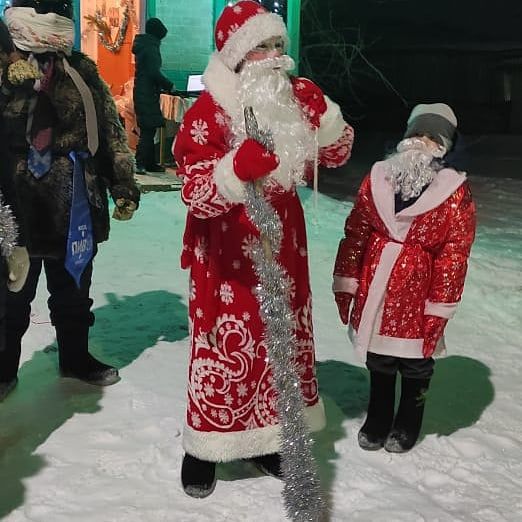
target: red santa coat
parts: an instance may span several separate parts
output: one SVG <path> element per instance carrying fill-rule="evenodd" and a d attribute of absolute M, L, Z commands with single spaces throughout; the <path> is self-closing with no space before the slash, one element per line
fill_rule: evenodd
<path fill-rule="evenodd" d="M 368 352 L 410 358 L 422 358 L 424 314 L 433 315 L 448 319 L 453 316 L 463 291 L 468 259 L 475 232 L 475 208 L 465 175 L 452 169 L 444 169 L 439 172 L 430 185 L 413 205 L 396 214 L 394 191 L 384 162 L 377 162 L 363 181 L 354 207 L 345 224 L 345 237 L 340 244 L 334 271 L 334 291 L 345 291 L 355 296 L 350 319 L 350 334 L 356 350 L 364 361 Z"/>
<path fill-rule="evenodd" d="M 186 452 L 205 460 L 226 461 L 275 452 L 279 447 L 275 389 L 263 337 L 264 327 L 259 316 L 259 307 L 253 291 L 258 283 L 251 256 L 253 244 L 260 234 L 248 218 L 242 203 L 243 184 L 233 173 L 229 114 L 236 110 L 235 76 L 214 54 L 204 75 L 206 89 L 187 113 L 177 135 L 173 152 L 179 166 L 178 173 L 183 179 L 182 197 L 188 208 L 181 267 L 190 269 L 190 294 L 191 348 L 189 370 L 187 415 L 183 441 Z M 294 186 L 285 191 L 277 182 L 265 184 L 265 194 L 282 221 L 283 237 L 278 261 L 285 269 L 291 281 L 291 306 L 294 313 L 298 345 L 297 364 L 311 429 L 321 429 L 325 423 L 323 409 L 319 400 L 315 364 L 305 226 L 303 211 Z M 317 86 L 305 78 L 292 79 L 295 94 L 313 127 L 318 129 L 319 161 L 328 166 L 339 166 L 349 158 L 354 132 L 343 120 L 338 107 L 326 98 Z"/>

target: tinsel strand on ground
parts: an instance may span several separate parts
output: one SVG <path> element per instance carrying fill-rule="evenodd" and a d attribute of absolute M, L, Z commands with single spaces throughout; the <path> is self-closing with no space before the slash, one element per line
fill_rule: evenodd
<path fill-rule="evenodd" d="M 278 215 L 265 199 L 257 193 L 253 184 L 248 184 L 245 206 L 250 218 L 260 232 L 262 239 L 257 242 L 253 250 L 254 267 L 259 281 L 256 290 L 256 295 L 260 308 L 260 316 L 265 325 L 265 339 L 277 393 L 277 410 L 279 415 L 282 468 L 285 485 L 283 491 L 284 502 L 288 518 L 296 522 L 319 522 L 325 519 L 327 510 L 322 494 L 316 465 L 312 452 L 313 442 L 305 418 L 305 406 L 300 387 L 300 381 L 296 366 L 297 340 L 294 333 L 295 321 L 289 302 L 289 280 L 284 270 L 275 258 L 279 250 L 282 237 L 282 226 Z M 271 252 L 267 252 L 266 240 Z"/>

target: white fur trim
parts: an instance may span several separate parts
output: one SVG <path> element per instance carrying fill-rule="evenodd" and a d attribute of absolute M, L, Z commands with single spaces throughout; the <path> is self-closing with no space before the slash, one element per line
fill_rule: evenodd
<path fill-rule="evenodd" d="M 289 191 L 293 185 L 294 181 L 290 174 L 288 169 L 283 169 L 280 164 L 276 169 L 269 174 L 270 179 L 275 180 L 278 184 L 282 186 L 285 191 Z M 277 156 L 277 147 L 275 153 Z"/>
<path fill-rule="evenodd" d="M 338 104 L 332 101 L 326 94 L 324 97 L 327 105 L 327 109 L 320 119 L 320 124 L 318 132 L 318 141 L 319 147 L 323 147 L 331 145 L 337 142 L 341 137 L 346 125 L 340 108 Z"/>
<path fill-rule="evenodd" d="M 366 353 L 370 347 L 370 343 L 375 336 L 373 331 L 378 331 L 380 326 L 384 296 L 391 273 L 396 262 L 402 250 L 402 245 L 398 243 L 389 242 L 384 247 L 374 276 L 369 288 L 367 298 L 362 312 L 358 331 L 352 339 L 356 351 L 363 360 L 366 360 Z"/>
<path fill-rule="evenodd" d="M 235 149 L 228 152 L 217 164 L 214 170 L 214 179 L 219 193 L 228 200 L 235 203 L 244 203 L 246 195 L 245 190 L 245 184 L 235 175 L 233 167 L 233 161 L 236 151 Z"/>
<path fill-rule="evenodd" d="M 407 358 L 424 358 L 422 351 L 423 347 L 423 339 L 416 339 L 396 338 L 379 335 L 374 335 L 372 339 L 371 346 L 368 351 L 376 354 Z"/>
<path fill-rule="evenodd" d="M 219 53 L 214 52 L 210 58 L 207 66 L 203 75 L 203 82 L 207 90 L 217 104 L 221 106 L 229 116 L 235 116 L 241 109 L 237 99 L 238 85 L 237 75 L 225 65 Z"/>
<path fill-rule="evenodd" d="M 275 425 L 266 427 L 235 432 L 208 432 L 196 431 L 185 424 L 183 435 L 183 448 L 187 453 L 200 459 L 215 462 L 225 462 L 278 452 L 280 448 L 280 425 Z M 316 404 L 305 409 L 306 421 L 311 431 L 321 431 L 326 425 L 326 421 L 323 403 L 320 398 Z"/>
<path fill-rule="evenodd" d="M 374 164 L 371 171 L 371 192 L 377 210 L 390 235 L 394 240 L 402 242 L 405 240 L 414 218 L 436 208 L 450 197 L 466 179 L 465 173 L 461 173 L 449 168 L 440 170 L 428 187 L 414 204 L 404 209 L 400 213 L 395 214 L 395 198 L 392 186 L 386 167 L 386 162 L 382 161 Z"/>
<path fill-rule="evenodd" d="M 357 334 L 351 326 L 348 333 L 353 345 L 356 347 L 355 352 L 362 362 L 366 362 L 367 357 L 367 353 L 373 353 L 382 355 L 406 358 L 423 358 L 423 339 L 414 339 L 396 338 L 379 335 L 373 335 L 370 348 L 366 351 L 357 346 Z M 447 355 L 446 347 L 444 335 L 438 341 L 433 357 L 443 357 Z"/>
<path fill-rule="evenodd" d="M 346 277 L 334 275 L 333 278 L 333 287 L 332 285 L 333 292 L 346 292 L 352 295 L 355 295 L 357 291 L 359 282 L 358 283 L 358 279 L 350 277 Z"/>
<path fill-rule="evenodd" d="M 277 36 L 283 37 L 287 43 L 288 39 L 287 30 L 282 18 L 274 13 L 262 13 L 251 17 L 246 20 L 240 28 L 229 36 L 225 44 L 219 53 L 224 63 L 232 70 L 245 58 L 246 54 L 266 39 Z"/>
<path fill-rule="evenodd" d="M 423 351 L 423 339 L 414 339 L 396 338 L 379 335 L 375 335 L 372 339 L 371 347 L 368 352 L 382 355 L 406 358 L 424 358 Z M 438 341 L 433 357 L 443 357 L 447 355 L 444 335 Z"/>
<path fill-rule="evenodd" d="M 451 319 L 455 315 L 458 303 L 447 303 L 426 301 L 424 313 L 426 315 L 431 315 L 439 317 L 446 319 Z"/>
<path fill-rule="evenodd" d="M 413 222 L 413 218 L 409 218 L 398 220 L 395 211 L 395 197 L 392 185 L 387 172 L 384 162 L 377 162 L 372 168 L 370 175 L 371 179 L 371 191 L 373 200 L 377 211 L 381 219 L 386 227 L 391 238 L 397 241 L 403 242 Z"/>

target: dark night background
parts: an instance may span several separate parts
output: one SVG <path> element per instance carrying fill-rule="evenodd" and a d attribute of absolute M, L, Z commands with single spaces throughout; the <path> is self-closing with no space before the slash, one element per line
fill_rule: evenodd
<path fill-rule="evenodd" d="M 302 67 L 310 70 L 327 91 L 341 101 L 345 110 L 364 125 L 389 130 L 396 128 L 397 120 L 404 120 L 411 105 L 420 102 L 445 101 L 459 113 L 463 132 L 522 133 L 522 80 L 522 2 L 515 0 L 488 1 L 444 0 L 425 2 L 406 0 L 304 0 L 302 15 Z M 349 76 L 343 71 L 342 57 L 338 51 L 343 39 L 349 47 L 359 40 L 363 45 L 361 52 L 354 55 Z M 387 87 L 376 70 L 386 78 L 399 94 Z M 323 43 L 338 44 L 337 49 Z"/>
<path fill-rule="evenodd" d="M 446 102 L 454 109 L 459 120 L 459 130 L 468 137 L 468 167 L 489 175 L 521 176 L 522 166 L 522 0 L 500 0 L 495 2 L 482 0 L 435 0 L 427 2 L 408 0 L 302 0 L 300 74 L 312 78 L 334 99 L 339 102 L 348 120 L 360 133 L 382 134 L 371 153 L 382 152 L 387 137 L 401 136 L 410 108 L 417 103 Z M 502 159 L 500 168 L 493 160 Z M 490 172 L 498 167 L 502 172 Z"/>

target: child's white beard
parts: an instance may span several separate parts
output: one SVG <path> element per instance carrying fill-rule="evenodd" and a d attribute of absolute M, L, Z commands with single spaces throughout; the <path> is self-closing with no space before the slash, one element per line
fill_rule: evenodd
<path fill-rule="evenodd" d="M 294 96 L 292 86 L 286 71 L 293 68 L 293 61 L 288 55 L 252 62 L 246 62 L 238 75 L 238 96 L 241 112 L 232 118 L 233 146 L 238 146 L 246 137 L 243 109 L 248 106 L 252 107 L 260 129 L 268 131 L 272 134 L 276 154 L 279 158 L 279 167 L 269 176 L 283 186 L 288 191 L 294 183 L 302 183 L 306 161 L 311 160 L 314 154 L 314 137 L 313 132 Z"/>
<path fill-rule="evenodd" d="M 400 194 L 401 200 L 406 201 L 420 195 L 425 186 L 431 183 L 439 169 L 433 164 L 433 160 L 442 157 L 446 151 L 444 147 L 434 148 L 425 143 L 424 141 L 418 138 L 408 138 L 401 141 L 397 147 L 397 152 L 394 153 L 385 160 L 387 168 L 391 178 L 392 185 L 396 194 Z"/>

